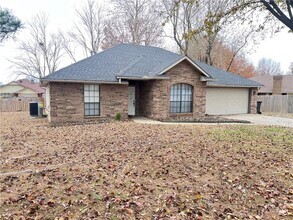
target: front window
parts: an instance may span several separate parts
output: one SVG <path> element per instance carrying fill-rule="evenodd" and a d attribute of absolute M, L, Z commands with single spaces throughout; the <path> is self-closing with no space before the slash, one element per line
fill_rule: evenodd
<path fill-rule="evenodd" d="M 100 111 L 99 92 L 99 85 L 84 85 L 84 112 L 85 116 L 96 116 L 100 115 Z"/>
<path fill-rule="evenodd" d="M 188 113 L 192 112 L 192 100 L 193 98 L 192 93 L 193 88 L 191 85 L 185 84 L 175 84 L 171 86 L 170 97 L 170 112 L 173 113 Z"/>

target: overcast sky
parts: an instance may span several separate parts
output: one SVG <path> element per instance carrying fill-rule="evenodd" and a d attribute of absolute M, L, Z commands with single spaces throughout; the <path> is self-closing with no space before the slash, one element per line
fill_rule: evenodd
<path fill-rule="evenodd" d="M 32 18 L 32 16 L 41 11 L 46 12 L 50 18 L 50 26 L 56 30 L 61 29 L 63 30 L 71 26 L 74 15 L 75 6 L 76 7 L 86 0 L 0 0 L 0 6 L 2 7 L 11 9 L 15 15 L 21 19 L 24 23 Z M 293 62 L 293 34 L 288 34 L 286 30 L 272 38 L 267 38 L 258 45 L 255 46 L 255 52 L 249 55 L 249 57 L 254 64 L 257 64 L 258 60 L 263 57 L 270 58 L 281 63 L 282 71 L 287 71 L 290 62 Z M 16 48 L 17 46 L 18 40 L 25 38 L 27 34 L 25 29 L 17 34 L 17 39 L 6 41 L 0 45 L 0 82 L 7 83 L 15 79 L 15 75 L 12 75 L 11 69 L 9 68 L 11 65 L 7 59 L 11 59 L 17 52 Z"/>

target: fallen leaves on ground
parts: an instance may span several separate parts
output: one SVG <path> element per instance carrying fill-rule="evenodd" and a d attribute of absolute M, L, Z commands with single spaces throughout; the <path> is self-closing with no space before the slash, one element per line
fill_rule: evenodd
<path fill-rule="evenodd" d="M 29 117 L 27 113 L 1 113 L 0 200 L 0 219 L 87 219 L 91 218 L 106 219 L 292 219 L 293 207 L 292 168 L 293 130 L 288 128 L 241 125 L 146 125 L 127 122 L 100 123 L 96 124 L 50 127 L 45 119 L 34 119 Z"/>

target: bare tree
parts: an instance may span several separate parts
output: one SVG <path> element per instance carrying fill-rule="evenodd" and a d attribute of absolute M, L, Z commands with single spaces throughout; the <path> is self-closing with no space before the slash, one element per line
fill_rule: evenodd
<path fill-rule="evenodd" d="M 165 20 L 164 24 L 170 24 L 172 34 L 170 37 L 174 39 L 182 54 L 188 55 L 190 43 L 194 43 L 198 41 L 197 40 L 195 36 L 199 33 L 195 24 L 197 24 L 197 15 L 200 9 L 199 5 L 195 4 L 191 1 L 185 1 L 177 0 L 179 1 L 171 0 L 162 0 L 162 5 L 163 15 Z"/>
<path fill-rule="evenodd" d="M 220 39 L 222 30 L 234 20 L 235 20 L 235 13 L 232 13 L 233 3 L 229 0 L 217 0 L 213 1 L 209 0 L 190 1 L 176 0 L 163 0 L 162 2 L 164 10 L 164 14 L 167 22 L 171 24 L 173 37 L 179 48 L 182 53 L 193 58 L 200 60 L 212 65 L 213 64 L 213 60 L 212 56 L 214 47 Z"/>
<path fill-rule="evenodd" d="M 105 33 L 105 38 L 103 44 L 103 49 L 108 48 L 120 43 L 130 43 L 144 45 L 151 45 L 156 46 L 160 44 L 163 31 L 163 28 L 161 18 L 159 15 L 159 6 L 156 1 L 152 0 L 111 0 L 114 8 L 112 13 L 111 11 L 112 16 L 108 19 L 104 29 Z"/>
<path fill-rule="evenodd" d="M 288 74 L 293 74 L 293 62 L 291 62 L 289 67 L 288 70 Z"/>
<path fill-rule="evenodd" d="M 62 39 L 58 35 L 54 34 L 49 34 L 48 27 L 48 17 L 45 13 L 40 13 L 34 17 L 30 23 L 28 23 L 28 28 L 30 32 L 30 36 L 28 40 L 24 40 L 20 42 L 18 49 L 19 51 L 19 55 L 15 56 L 13 60 L 9 60 L 13 64 L 12 67 L 15 73 L 19 75 L 24 75 L 40 79 L 50 73 L 54 72 L 58 67 L 60 61 L 63 54 L 62 49 Z"/>
<path fill-rule="evenodd" d="M 255 44 L 260 38 L 265 33 L 273 26 L 271 30 L 278 31 L 280 27 L 276 26 L 271 16 L 259 16 L 259 12 L 263 9 L 259 1 L 253 1 L 245 0 L 241 1 L 225 0 L 200 0 L 196 1 L 176 0 L 162 0 L 163 10 L 166 21 L 172 26 L 172 36 L 177 44 L 181 52 L 190 57 L 218 67 L 218 63 L 213 62 L 219 58 L 220 50 L 224 48 L 222 45 L 229 48 L 229 54 L 233 53 L 229 62 L 225 61 L 226 66 L 222 68 L 229 71 L 233 63 L 236 56 L 244 50 L 248 48 L 249 42 Z M 260 4 L 251 4 L 257 2 Z"/>
<path fill-rule="evenodd" d="M 76 59 L 74 56 L 74 51 L 71 49 L 75 47 L 70 44 L 76 44 L 80 46 L 83 50 L 86 57 L 96 54 L 100 50 L 102 41 L 104 36 L 103 32 L 104 24 L 104 11 L 103 6 L 98 4 L 96 0 L 89 0 L 81 7 L 76 9 L 76 13 L 78 20 L 74 25 L 73 29 L 69 33 L 69 37 L 62 37 L 66 39 L 66 43 L 64 46 L 67 53 L 69 54 L 70 58 L 76 61 Z"/>
<path fill-rule="evenodd" d="M 77 51 L 79 47 L 80 46 L 76 44 L 74 40 L 70 37 L 68 33 L 64 32 L 61 30 L 59 30 L 58 37 L 62 40 L 59 42 L 62 42 L 62 48 L 63 48 L 65 53 L 70 60 L 75 63 L 76 62 L 78 61 L 77 55 L 78 53 Z"/>
<path fill-rule="evenodd" d="M 259 60 L 256 72 L 257 72 L 258 75 L 271 75 L 269 76 L 278 75 L 282 75 L 281 66 L 280 68 L 280 63 L 273 60 L 271 59 L 263 58 Z"/>

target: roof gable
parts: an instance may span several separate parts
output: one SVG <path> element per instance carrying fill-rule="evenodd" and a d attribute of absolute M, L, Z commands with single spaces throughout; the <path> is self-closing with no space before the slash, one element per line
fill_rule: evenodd
<path fill-rule="evenodd" d="M 10 83 L 3 85 L 0 86 L 0 93 L 15 93 L 25 88 L 25 87 L 18 84 L 14 82 L 10 82 Z"/>
<path fill-rule="evenodd" d="M 36 93 L 43 93 L 45 92 L 44 88 L 40 87 L 40 84 L 27 79 L 21 79 L 16 81 L 17 84 L 22 86 L 35 92 Z"/>

